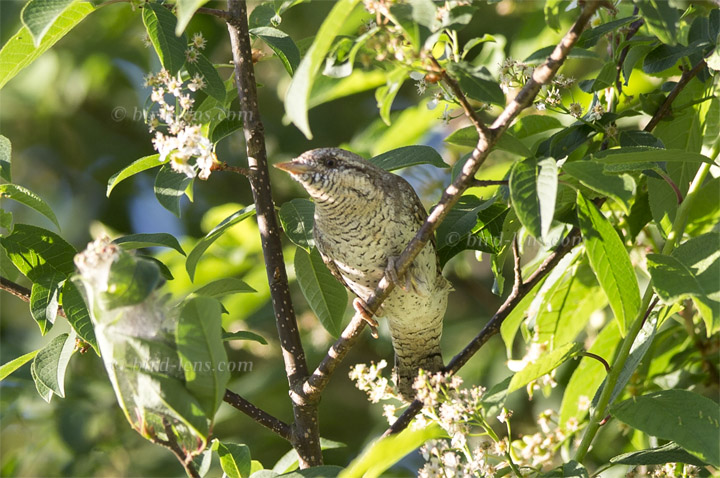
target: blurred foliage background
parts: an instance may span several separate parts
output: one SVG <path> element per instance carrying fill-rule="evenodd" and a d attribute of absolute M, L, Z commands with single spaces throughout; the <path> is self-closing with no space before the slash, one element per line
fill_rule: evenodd
<path fill-rule="evenodd" d="M 144 31 L 140 13 L 123 1 L 98 10 L 6 86 L 1 93 L 0 131 L 13 142 L 13 181 L 36 192 L 54 207 L 65 238 L 80 250 L 103 230 L 115 234 L 167 232 L 177 235 L 187 252 L 197 239 L 238 208 L 253 201 L 246 179 L 230 173 L 214 173 L 208 181 L 195 181 L 194 203 L 185 202 L 180 220 L 158 204 L 152 191 L 153 173 L 141 174 L 119 185 L 108 199 L 104 194 L 109 176 L 140 157 L 154 153 L 141 113 L 149 92 L 142 84 L 143 75 L 160 70 L 156 54 L 143 44 Z M 146 441 L 129 428 L 117 405 L 100 359 L 90 351 L 71 360 L 65 400 L 56 398 L 49 406 L 37 394 L 27 365 L 1 383 L 0 475 L 6 476 L 182 476 L 182 470 L 170 453 Z M 290 78 L 280 62 L 265 48 L 266 57 L 255 65 L 270 163 L 286 160 L 314 147 L 342 145 L 368 157 L 407 144 L 427 144 L 436 148 L 451 165 L 462 152 L 441 142 L 459 123 L 443 123 L 441 108 L 431 109 L 409 81 L 394 102 L 391 127 L 380 122 L 373 89 L 315 107 L 309 114 L 315 138 L 308 142 L 295 127 L 284 124 L 282 100 Z M 229 359 L 252 362 L 252 370 L 235 373 L 229 387 L 286 421 L 291 419 L 286 380 L 275 330 L 256 224 L 248 219 L 217 241 L 201 262 L 193 285 L 184 269 L 184 258 L 174 251 L 155 251 L 176 277 L 167 287 L 179 297 L 213 279 L 230 276 L 243 278 L 259 292 L 225 298 L 227 329 L 251 330 L 264 336 L 270 345 L 233 341 Z M 386 428 L 381 406 L 369 404 L 346 376 L 352 364 L 393 358 L 389 335 L 383 330 L 378 341 L 365 334 L 333 377 L 320 405 L 322 436 L 349 445 L 326 452 L 326 463 L 344 465 L 370 440 Z M 491 33 L 497 41 L 478 47 L 478 57 L 494 74 L 505 56 L 523 59 L 538 48 L 555 42 L 562 34 L 546 27 L 541 2 L 505 0 L 481 6 L 471 23 L 461 32 L 461 41 Z M 502 301 L 491 293 L 492 277 L 487 259 L 479 262 L 468 251 L 449 262 L 444 272 L 455 288 L 446 317 L 443 344 L 446 362 L 474 336 Z M 41 337 L 25 303 L 4 293 L 0 297 L 0 359 L 2 363 L 45 344 L 64 330 L 60 325 Z M 224 403 L 217 418 L 215 432 L 226 441 L 249 444 L 253 457 L 270 468 L 291 446 Z M 495 337 L 460 373 L 468 383 L 493 384 L 510 375 L 504 345 Z M 279 26 L 302 47 L 314 34 L 332 5 L 330 1 L 316 1 L 292 7 Z M 332 340 L 312 314 L 294 281 L 293 294 L 310 366 L 319 362 Z M 214 18 L 197 14 L 186 32 L 202 32 L 209 42 L 205 53 L 214 63 L 228 64 L 231 57 L 226 27 Z M 509 401 L 518 433 L 535 428 L 535 416 L 547 407 L 559 408 L 560 391 L 545 397 L 538 393 L 530 402 L 524 392 L 514 394 Z M 449 182 L 450 172 L 416 166 L 401 173 L 412 182 L 428 207 L 438 200 L 440 189 Z M 4 44 L 20 27 L 21 0 L 0 1 L 0 41 Z M 240 167 L 246 164 L 242 134 L 236 133 L 219 144 L 218 159 Z M 300 188 L 279 171 L 271 171 L 276 204 L 304 195 Z M 5 204 L 17 221 L 55 229 L 44 217 L 17 204 Z M 481 176 L 500 180 L 511 163 L 500 151 L 492 154 Z M 584 78 L 602 66 L 600 62 L 569 60 L 562 73 Z M 421 463 L 418 455 L 396 466 L 396 475 L 407 475 Z M 561 367 L 557 377 L 562 389 L 575 363 Z M 650 81 L 638 71 L 631 87 L 641 88 Z M 358 30 L 370 16 L 358 8 L 355 24 Z M 286 261 L 292 278 L 292 247 L 288 241 Z M 575 89 L 574 94 L 587 105 L 589 96 Z M 608 456 L 619 452 L 606 442 Z M 221 70 L 229 78 L 231 65 Z M 476 191 L 488 197 L 491 189 Z"/>

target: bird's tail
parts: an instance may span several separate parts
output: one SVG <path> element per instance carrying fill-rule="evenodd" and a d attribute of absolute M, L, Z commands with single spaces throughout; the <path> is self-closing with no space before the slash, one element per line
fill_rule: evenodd
<path fill-rule="evenodd" d="M 395 380 L 400 394 L 403 399 L 410 401 L 414 399 L 416 392 L 413 388 L 414 381 L 418 375 L 419 369 L 423 369 L 430 374 L 434 374 L 442 369 L 444 365 L 440 347 L 440 339 L 442 322 L 440 326 L 422 330 L 414 330 L 410 333 L 404 334 L 397 330 L 391 330 L 395 352 Z"/>

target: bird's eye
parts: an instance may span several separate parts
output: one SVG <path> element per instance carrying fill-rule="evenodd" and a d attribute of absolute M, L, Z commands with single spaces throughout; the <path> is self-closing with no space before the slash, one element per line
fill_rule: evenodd
<path fill-rule="evenodd" d="M 329 158 L 325 160 L 325 166 L 329 168 L 334 168 L 336 165 L 336 160 L 332 158 Z"/>

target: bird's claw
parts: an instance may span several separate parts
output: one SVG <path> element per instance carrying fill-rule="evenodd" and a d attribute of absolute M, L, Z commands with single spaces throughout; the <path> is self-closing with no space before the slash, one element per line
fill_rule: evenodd
<path fill-rule="evenodd" d="M 356 311 L 364 321 L 368 323 L 371 333 L 372 337 L 376 339 L 379 337 L 377 331 L 378 323 L 373 316 L 373 314 L 368 308 L 367 304 L 363 300 L 359 298 L 355 298 L 353 301 L 353 306 Z"/>
<path fill-rule="evenodd" d="M 413 288 L 411 277 L 409 272 L 404 275 L 404 280 L 400 279 L 397 272 L 396 263 L 397 257 L 390 256 L 388 259 L 388 263 L 385 272 L 388 279 L 393 284 L 401 289 L 405 292 L 410 292 Z"/>

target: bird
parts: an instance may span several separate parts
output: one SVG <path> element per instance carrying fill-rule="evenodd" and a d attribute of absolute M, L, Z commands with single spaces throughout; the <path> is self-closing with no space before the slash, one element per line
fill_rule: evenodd
<path fill-rule="evenodd" d="M 416 192 L 406 180 L 375 165 L 357 154 L 338 148 L 320 148 L 308 151 L 289 162 L 277 163 L 275 167 L 288 173 L 309 193 L 315 204 L 313 234 L 315 245 L 329 270 L 344 286 L 358 297 L 352 301 L 354 308 L 370 324 L 375 338 L 377 322 L 365 304 L 384 275 L 396 285 L 377 312 L 377 316 L 387 318 L 395 355 L 394 377 L 400 397 L 411 402 L 415 395 L 413 384 L 421 369 L 432 375 L 444 368 L 440 344 L 450 285 L 444 277 L 438 260 L 434 238 L 422 249 L 403 277 L 398 277 L 395 265 L 397 259 L 428 216 Z"/>

